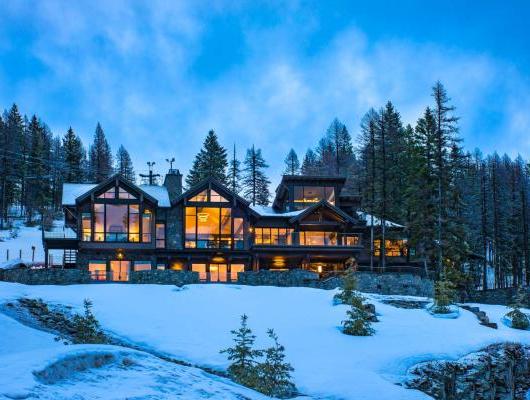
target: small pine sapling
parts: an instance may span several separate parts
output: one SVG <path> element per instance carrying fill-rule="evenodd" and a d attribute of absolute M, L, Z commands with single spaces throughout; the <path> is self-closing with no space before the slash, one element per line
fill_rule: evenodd
<path fill-rule="evenodd" d="M 518 288 L 515 294 L 513 299 L 512 304 L 510 304 L 511 311 L 505 315 L 511 320 L 511 328 L 517 329 L 526 330 L 530 328 L 530 319 L 526 314 L 521 311 L 521 308 L 524 307 L 525 297 L 524 289 Z"/>
<path fill-rule="evenodd" d="M 351 304 L 351 299 L 355 296 L 355 292 L 357 289 L 357 280 L 355 276 L 353 268 L 348 268 L 343 277 L 343 283 L 341 287 L 339 292 L 334 297 L 334 302 L 338 304 Z"/>
<path fill-rule="evenodd" d="M 456 295 L 455 287 L 454 283 L 446 279 L 442 279 L 435 283 L 434 298 L 434 306 L 432 311 L 437 314 L 447 314 L 451 312 L 450 307 L 454 302 Z"/>
<path fill-rule="evenodd" d="M 289 398 L 295 396 L 297 392 L 296 386 L 292 381 L 291 374 L 294 370 L 290 363 L 285 361 L 285 347 L 278 342 L 278 337 L 272 328 L 266 332 L 273 342 L 272 346 L 264 350 L 265 360 L 258 365 L 258 370 L 259 380 L 256 389 L 262 393 L 272 397 L 281 398 Z"/>
<path fill-rule="evenodd" d="M 228 360 L 232 362 L 228 369 L 229 374 L 233 380 L 245 386 L 255 388 L 258 380 L 256 359 L 262 355 L 262 351 L 253 349 L 254 342 L 256 337 L 247 325 L 248 318 L 247 315 L 241 315 L 241 325 L 239 329 L 230 331 L 234 337 L 235 346 L 222 350 L 221 353 L 227 353 Z"/>
<path fill-rule="evenodd" d="M 344 334 L 356 336 L 372 336 L 375 332 L 371 325 L 372 315 L 367 311 L 363 305 L 364 298 L 356 293 L 351 300 L 351 308 L 347 312 L 347 320 L 342 321 L 343 331 Z"/>
<path fill-rule="evenodd" d="M 88 299 L 84 299 L 84 311 L 83 315 L 77 314 L 72 319 L 74 331 L 73 336 L 73 342 L 77 344 L 96 344 L 107 343 L 107 339 L 105 335 L 101 330 L 99 322 L 92 312 L 92 302 Z"/>

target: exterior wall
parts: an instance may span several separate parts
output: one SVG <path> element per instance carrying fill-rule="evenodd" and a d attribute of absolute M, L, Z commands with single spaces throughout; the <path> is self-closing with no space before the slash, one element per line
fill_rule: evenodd
<path fill-rule="evenodd" d="M 433 292 L 433 281 L 409 274 L 397 274 L 392 273 L 378 274 L 363 272 L 357 272 L 356 275 L 358 282 L 358 289 L 363 292 L 386 294 L 423 296 L 432 296 Z M 333 289 L 338 287 L 342 284 L 342 280 L 336 277 L 325 280 L 319 280 L 318 274 L 313 272 L 304 270 L 275 271 L 262 270 L 258 272 L 248 271 L 240 274 L 238 283 L 247 285 L 260 286 L 311 287 L 325 289 Z"/>
<path fill-rule="evenodd" d="M 491 289 L 483 291 L 474 291 L 467 293 L 462 294 L 461 299 L 464 302 L 478 303 L 489 304 L 508 305 L 511 303 L 516 292 L 516 288 L 506 288 L 502 289 Z M 525 294 L 525 302 L 526 306 L 530 307 L 530 288 L 524 288 Z"/>
<path fill-rule="evenodd" d="M 182 205 L 178 205 L 169 209 L 167 213 L 166 228 L 166 249 L 170 249 L 179 250 L 183 249 L 184 240 L 183 233 L 183 216 Z"/>
<path fill-rule="evenodd" d="M 88 271 L 76 269 L 13 269 L 11 270 L 2 270 L 0 276 L 0 280 L 8 282 L 14 282 L 31 285 L 62 285 L 77 284 L 90 283 L 91 281 Z"/>
<path fill-rule="evenodd" d="M 116 251 L 110 250 L 109 251 L 92 249 L 84 249 L 83 251 L 79 251 L 77 257 L 77 268 L 88 271 L 89 263 L 91 261 L 106 261 L 107 265 L 112 260 L 117 260 Z M 124 261 L 131 261 L 131 270 L 134 261 L 151 261 L 153 268 L 156 268 L 157 256 L 152 252 L 138 252 L 131 250 L 124 250 Z"/>

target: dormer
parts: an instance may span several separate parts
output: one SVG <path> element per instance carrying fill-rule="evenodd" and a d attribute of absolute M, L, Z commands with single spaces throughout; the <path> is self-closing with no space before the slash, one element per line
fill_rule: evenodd
<path fill-rule="evenodd" d="M 281 182 L 276 191 L 276 195 L 273 204 L 274 210 L 278 212 L 286 212 L 304 209 L 324 200 L 335 206 L 340 206 L 339 201 L 340 193 L 347 179 L 343 177 L 316 176 L 284 175 Z"/>

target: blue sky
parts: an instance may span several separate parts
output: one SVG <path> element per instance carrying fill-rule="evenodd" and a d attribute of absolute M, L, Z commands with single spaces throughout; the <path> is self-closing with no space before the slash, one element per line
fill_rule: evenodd
<path fill-rule="evenodd" d="M 357 136 L 360 118 L 371 107 L 377 108 L 392 99 L 405 122 L 414 123 L 430 100 L 430 87 L 438 78 L 445 84 L 461 118 L 461 132 L 466 149 L 480 148 L 485 152 L 497 151 L 530 159 L 530 1 L 455 1 L 437 2 L 413 1 L 295 1 L 291 2 L 149 1 L 57 1 L 25 2 L 12 0 L 0 6 L 0 107 L 7 108 L 15 101 L 25 113 L 36 113 L 58 134 L 63 135 L 70 124 L 88 145 L 98 120 L 102 124 L 114 152 L 122 143 L 130 152 L 138 170 L 146 170 L 145 162 L 152 159 L 160 173 L 166 170 L 165 158 L 175 156 L 177 167 L 186 172 L 209 129 L 215 129 L 224 145 L 231 149 L 235 142 L 240 158 L 252 143 L 261 148 L 271 167 L 269 172 L 275 184 L 281 172 L 285 155 L 292 146 L 302 157 L 308 147 L 313 146 L 335 116 L 345 122 L 353 136 Z"/>

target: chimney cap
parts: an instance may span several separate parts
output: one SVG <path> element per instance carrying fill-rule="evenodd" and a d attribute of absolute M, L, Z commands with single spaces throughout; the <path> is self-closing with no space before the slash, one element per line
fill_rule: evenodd
<path fill-rule="evenodd" d="M 169 169 L 167 174 L 170 175 L 180 175 L 180 171 L 177 169 Z"/>

